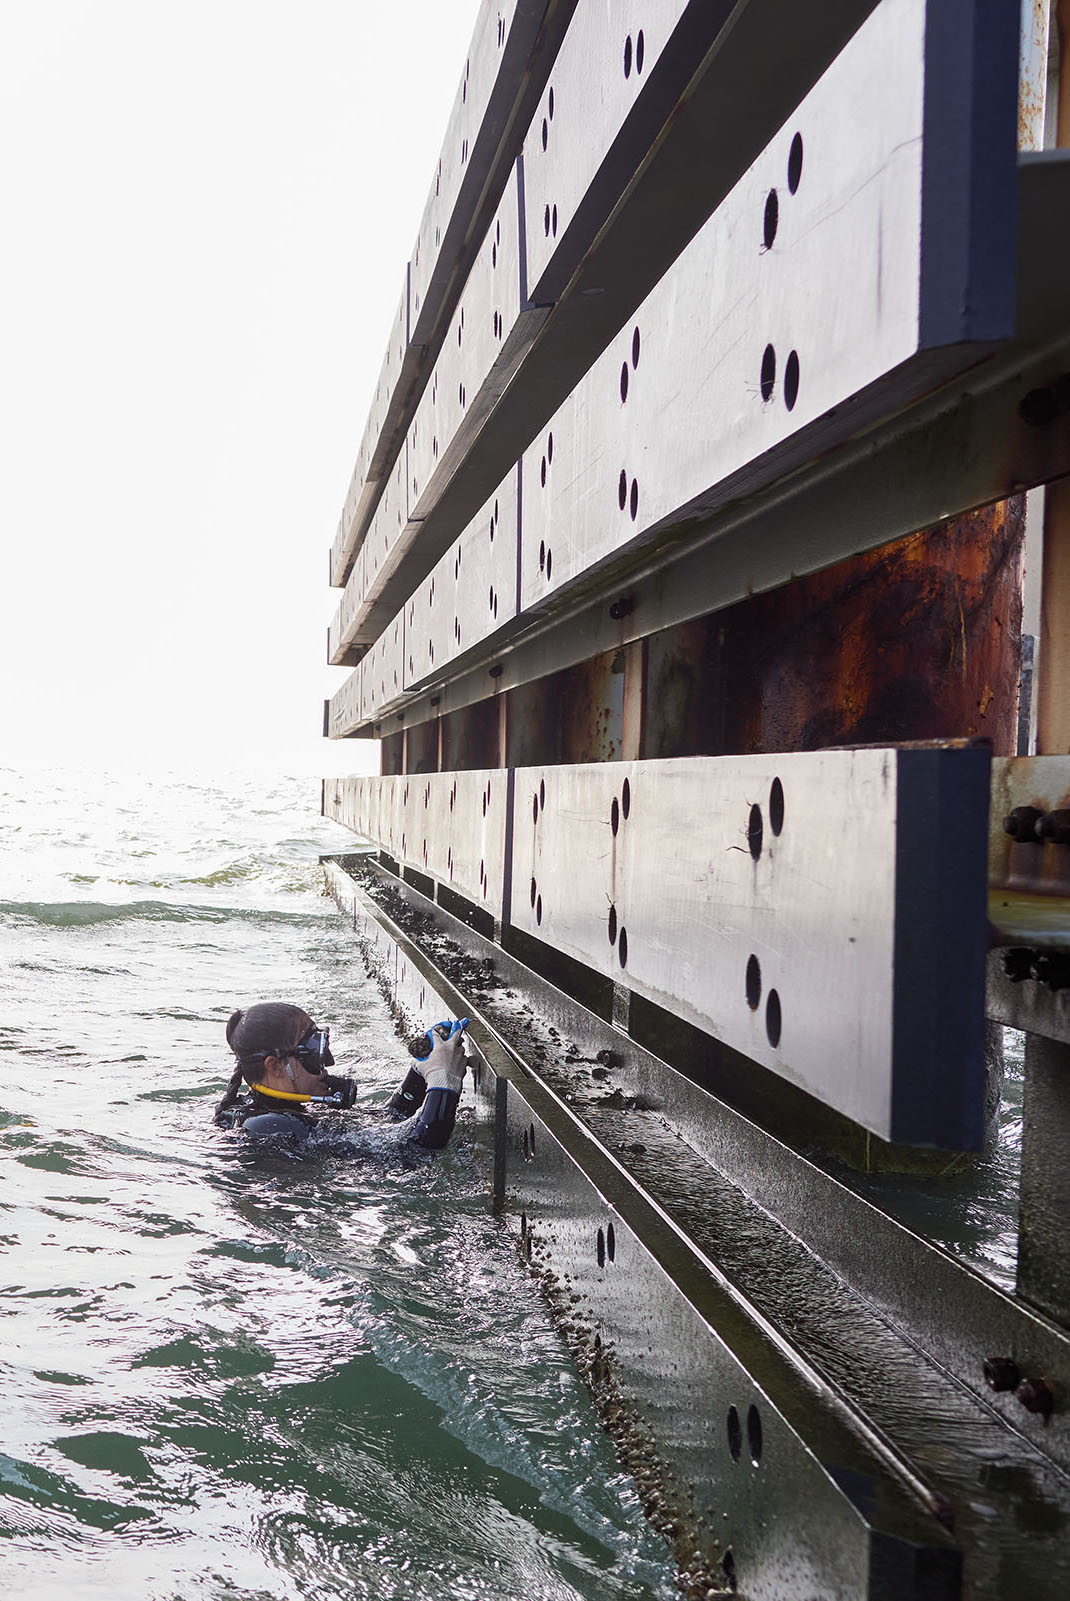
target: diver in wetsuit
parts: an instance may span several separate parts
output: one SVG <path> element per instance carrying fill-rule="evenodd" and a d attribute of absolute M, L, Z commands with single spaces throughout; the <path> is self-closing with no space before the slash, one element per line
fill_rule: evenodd
<path fill-rule="evenodd" d="M 215 1122 L 258 1138 L 305 1137 L 318 1125 L 312 1107 L 350 1109 L 356 1100 L 357 1086 L 352 1079 L 333 1076 L 326 1071 L 335 1064 L 329 1048 L 329 1030 L 319 1029 L 303 1009 L 283 1003 L 260 1003 L 233 1013 L 226 1026 L 227 1043 L 238 1060 L 226 1092 L 215 1111 Z M 399 1126 L 397 1133 L 401 1141 L 436 1150 L 445 1147 L 452 1133 L 465 1072 L 464 1023 L 436 1027 L 429 1036 L 433 1044 L 428 1055 L 413 1066 L 386 1106 L 384 1115 Z M 241 1095 L 242 1084 L 249 1085 L 249 1094 Z"/>

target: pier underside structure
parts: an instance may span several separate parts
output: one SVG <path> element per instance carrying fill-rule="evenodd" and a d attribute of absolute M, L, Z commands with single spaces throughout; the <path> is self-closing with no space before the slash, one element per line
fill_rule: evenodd
<path fill-rule="evenodd" d="M 380 740 L 381 776 L 324 781 L 324 812 L 355 831 L 353 854 L 326 862 L 329 885 L 401 1017 L 414 1028 L 448 1012 L 472 1017 L 475 1095 L 494 1144 L 493 1201 L 553 1301 L 653 1519 L 673 1541 L 685 1590 L 769 1599 L 1060 1596 L 1070 1593 L 1070 162 L 1070 78 L 1043 94 L 1070 5 L 996 0 L 504 0 L 482 5 L 333 547 L 330 662 L 353 669 L 325 710 L 331 736 Z M 903 1196 L 959 1182 L 993 1136 L 1004 1026 L 1026 1033 L 1016 1279 L 1000 1282 L 931 1239 Z"/>

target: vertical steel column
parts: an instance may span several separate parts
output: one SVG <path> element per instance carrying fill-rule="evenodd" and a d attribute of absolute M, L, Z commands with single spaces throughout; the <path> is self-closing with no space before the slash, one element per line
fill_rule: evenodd
<path fill-rule="evenodd" d="M 621 759 L 627 761 L 642 759 L 645 700 L 645 670 L 646 640 L 639 640 L 624 646 L 624 677 L 621 740 Z"/>
<path fill-rule="evenodd" d="M 495 765 L 505 768 L 508 764 L 508 735 L 509 697 L 506 692 L 495 696 L 498 720 L 498 751 Z"/>
<path fill-rule="evenodd" d="M 1035 1035 L 1026 1036 L 1017 1288 L 1022 1297 L 1063 1324 L 1070 1324 L 1070 1083 L 1070 1045 Z M 1063 480 L 1047 486 L 1045 493 L 1040 639 L 1035 674 L 1038 755 L 1070 752 L 1070 514 L 1070 483 Z M 1058 33 L 1061 62 L 1055 142 L 1061 147 L 1070 143 L 1070 75 L 1064 70 L 1070 43 L 1070 0 L 1057 0 L 1052 12 Z M 1023 43 L 1031 8 L 1027 0 L 1022 7 Z M 1043 95 L 1039 113 L 1041 136 L 1029 142 L 1035 147 L 1043 143 Z M 1038 39 L 1041 25 L 1034 19 Z"/>
<path fill-rule="evenodd" d="M 1042 572 L 1041 629 L 1035 685 L 1037 700 L 1037 754 L 1061 754 L 1070 751 L 1070 617 L 1070 481 L 1063 479 L 1047 486 L 1045 493 L 1044 541 Z M 1060 51 L 1060 71 L 1055 141 L 1060 148 L 1070 144 L 1070 75 L 1066 63 L 1070 50 L 1070 0 L 1057 0 L 1054 11 Z"/>

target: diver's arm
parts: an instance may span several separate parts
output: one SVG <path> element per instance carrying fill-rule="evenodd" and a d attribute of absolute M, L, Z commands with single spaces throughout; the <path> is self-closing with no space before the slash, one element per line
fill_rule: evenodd
<path fill-rule="evenodd" d="M 410 1070 L 406 1083 L 415 1076 L 422 1080 L 425 1090 L 417 1111 L 409 1119 L 402 1133 L 402 1138 L 430 1149 L 439 1150 L 447 1145 L 453 1131 L 466 1068 L 466 1054 L 463 1034 L 467 1020 L 453 1023 L 449 1037 L 443 1038 L 437 1027 L 431 1034 L 433 1050 L 418 1066 Z"/>
<path fill-rule="evenodd" d="M 408 1072 L 404 1080 L 386 1104 L 385 1113 L 393 1121 L 401 1121 L 414 1115 L 423 1105 L 427 1091 L 427 1084 L 423 1074 L 414 1066 Z"/>
<path fill-rule="evenodd" d="M 246 1095 L 237 1095 L 232 1099 L 225 1098 L 215 1110 L 213 1121 L 219 1128 L 232 1129 L 241 1127 L 252 1108 L 252 1096 Z"/>
<path fill-rule="evenodd" d="M 410 1119 L 404 1136 L 407 1140 L 428 1149 L 439 1150 L 447 1145 L 454 1129 L 460 1093 L 443 1087 L 430 1087 L 418 1113 Z"/>

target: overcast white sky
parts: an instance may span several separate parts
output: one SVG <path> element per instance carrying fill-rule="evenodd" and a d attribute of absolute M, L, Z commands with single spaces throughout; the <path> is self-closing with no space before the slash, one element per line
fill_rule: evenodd
<path fill-rule="evenodd" d="M 323 699 L 346 675 L 325 667 L 325 628 L 339 596 L 327 588 L 327 556 L 479 4 L 471 0 L 22 0 L 0 0 L 0 766 L 44 759 L 122 765 L 271 765 L 278 771 L 343 772 L 368 764 L 367 743 L 319 741 Z"/>

